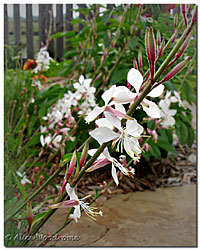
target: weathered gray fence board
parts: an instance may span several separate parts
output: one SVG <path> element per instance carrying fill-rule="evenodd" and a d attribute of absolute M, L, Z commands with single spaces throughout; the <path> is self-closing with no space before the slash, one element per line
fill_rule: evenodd
<path fill-rule="evenodd" d="M 114 6 L 114 4 L 107 4 L 107 9 L 112 9 Z"/>
<path fill-rule="evenodd" d="M 85 20 L 85 15 L 81 13 L 79 13 L 79 19 Z M 81 8 L 87 8 L 86 4 L 78 4 L 78 7 Z M 83 28 L 83 26 L 80 22 L 79 27 L 79 33 Z"/>
<path fill-rule="evenodd" d="M 20 4 L 13 4 L 14 14 L 14 19 L 13 23 L 14 27 L 14 44 L 19 46 L 20 49 L 21 45 L 21 35 L 26 35 L 26 39 L 27 55 L 28 58 L 34 58 L 34 37 L 32 4 L 26 4 L 26 32 L 21 32 L 20 19 Z M 53 26 L 54 19 L 52 16 L 50 19 L 50 15 L 49 10 L 53 11 L 52 4 L 38 4 L 39 8 L 38 25 L 38 34 L 36 31 L 35 35 L 39 34 L 39 47 L 46 45 L 49 31 L 49 27 L 51 30 L 50 34 L 54 34 L 54 24 Z M 56 32 L 69 31 L 73 31 L 73 25 L 70 23 L 73 19 L 73 4 L 66 4 L 66 13 L 64 21 L 63 9 L 65 5 L 61 4 L 56 4 L 56 23 L 55 28 L 56 26 Z M 69 46 L 68 37 L 64 38 L 60 38 L 56 39 L 56 55 L 54 55 L 54 40 L 51 40 L 48 45 L 48 49 L 50 56 L 59 60 L 62 58 L 64 50 L 64 39 L 66 39 L 66 46 L 65 51 L 69 50 L 73 47 Z M 4 44 L 9 44 L 9 30 L 8 21 L 7 4 L 4 4 Z M 100 6 L 96 5 L 94 9 L 88 15 L 88 19 L 91 19 Z M 86 20 L 85 14 L 79 13 L 79 19 Z M 87 4 L 78 4 L 78 8 L 87 8 Z M 79 26 L 79 31 L 82 31 L 83 26 L 81 23 Z M 52 24 L 50 28 L 50 26 L 50 20 Z M 65 22 L 65 29 L 64 27 L 64 23 Z M 53 13 L 51 11 L 51 16 Z"/>
<path fill-rule="evenodd" d="M 46 43 L 47 41 L 50 23 L 50 15 L 49 10 L 52 10 L 52 4 L 39 4 L 39 42 L 40 47 L 46 45 Z M 50 52 L 51 57 L 54 57 L 54 43 L 52 40 L 49 44 L 48 48 L 49 54 Z M 53 18 L 52 21 L 52 27 L 51 25 L 52 32 L 50 33 L 53 33 Z"/>
<path fill-rule="evenodd" d="M 14 11 L 14 39 L 15 45 L 21 46 L 21 34 L 20 19 L 20 15 L 19 4 L 15 4 L 13 5 Z"/>
<path fill-rule="evenodd" d="M 56 7 L 56 33 L 58 32 L 62 32 L 63 30 L 63 5 L 61 4 L 57 4 Z M 62 38 L 57 38 L 56 41 L 56 56 L 57 60 L 59 60 L 60 61 L 63 55 L 63 38 L 61 37 Z"/>
<path fill-rule="evenodd" d="M 45 13 L 46 9 L 44 5 L 43 4 L 39 4 L 39 19 L 38 17 L 39 25 L 39 47 L 44 46 L 46 44 L 47 32 L 45 22 Z"/>
<path fill-rule="evenodd" d="M 8 25 L 8 19 L 7 8 L 7 4 L 4 4 L 4 44 L 7 44 L 8 46 L 9 42 L 9 38 Z"/>
<path fill-rule="evenodd" d="M 72 10 L 73 6 L 72 4 L 66 4 L 66 25 L 65 30 L 68 31 L 72 31 L 73 29 L 73 25 L 69 22 L 71 22 L 73 18 L 73 14 Z M 68 37 L 66 37 L 66 50 L 69 50 L 73 47 L 69 46 Z"/>
<path fill-rule="evenodd" d="M 33 40 L 34 42 L 33 37 L 33 23 L 32 8 L 32 4 L 26 4 L 26 33 L 27 45 L 26 43 L 27 47 L 27 57 L 30 58 L 34 58 L 34 47 Z"/>
<path fill-rule="evenodd" d="M 46 4 L 46 13 L 45 11 L 46 19 L 46 29 L 49 33 L 49 28 L 50 30 L 51 36 L 54 32 L 53 23 L 53 9 L 52 4 Z M 50 56 L 54 58 L 54 40 L 51 40 L 49 44 L 48 49 Z M 52 23 L 50 28 L 50 22 Z"/>

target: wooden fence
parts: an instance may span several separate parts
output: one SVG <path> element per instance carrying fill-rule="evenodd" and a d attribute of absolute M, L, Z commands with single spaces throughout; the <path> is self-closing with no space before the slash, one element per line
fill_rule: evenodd
<path fill-rule="evenodd" d="M 73 14 L 72 10 L 73 6 L 72 4 L 56 4 L 56 18 L 50 18 L 49 11 L 52 10 L 52 4 L 39 4 L 38 28 L 39 42 L 39 48 L 46 43 L 48 31 L 50 27 L 52 35 L 54 33 L 65 31 L 73 31 L 73 26 L 71 22 L 73 18 Z M 27 58 L 34 58 L 34 34 L 33 23 L 32 4 L 26 4 L 26 20 L 25 24 L 26 42 L 26 52 Z M 14 40 L 14 44 L 20 48 L 22 46 L 21 37 L 22 33 L 21 29 L 20 4 L 13 4 L 13 26 Z M 64 50 L 70 49 L 68 43 L 67 38 L 59 38 L 51 41 L 48 48 L 50 55 L 58 60 L 61 60 Z M 9 35 L 10 37 L 8 14 L 8 8 L 7 4 L 4 4 L 4 44 L 9 45 Z M 78 4 L 78 8 L 87 8 L 86 4 Z M 85 16 L 83 14 L 79 13 L 79 18 L 84 20 Z M 107 8 L 113 8 L 113 4 L 107 4 Z M 79 24 L 79 32 L 83 28 L 82 24 Z M 89 13 L 88 19 L 92 18 L 92 13 Z M 65 8 L 65 21 L 64 19 L 63 8 Z"/>

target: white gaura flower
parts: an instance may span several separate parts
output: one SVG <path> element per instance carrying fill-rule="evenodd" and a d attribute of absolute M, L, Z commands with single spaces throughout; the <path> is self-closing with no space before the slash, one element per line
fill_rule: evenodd
<path fill-rule="evenodd" d="M 141 150 L 138 140 L 140 137 L 144 129 L 143 128 L 135 119 L 131 120 L 127 120 L 126 124 L 126 128 L 122 128 L 121 125 L 121 120 L 116 117 L 111 115 L 107 112 L 105 112 L 105 117 L 107 118 L 101 119 L 99 122 L 97 119 L 96 123 L 99 127 L 90 132 L 89 134 L 96 140 L 101 144 L 114 140 L 113 145 L 114 145 L 118 142 L 117 150 L 121 152 L 122 154 L 124 148 L 128 155 L 134 159 L 134 161 L 138 161 Z M 118 129 L 120 131 L 117 133 L 112 130 L 112 126 Z"/>
<path fill-rule="evenodd" d="M 96 218 L 95 217 L 99 215 L 102 216 L 102 211 L 93 211 L 97 209 L 97 208 L 89 206 L 87 202 L 86 204 L 83 200 L 89 197 L 90 195 L 85 197 L 81 199 L 78 199 L 78 197 L 75 192 L 75 188 L 71 187 L 69 183 L 67 183 L 67 185 L 65 187 L 66 191 L 70 198 L 71 199 L 60 203 L 49 206 L 49 208 L 53 209 L 58 208 L 64 208 L 73 207 L 75 208 L 73 214 L 70 215 L 70 218 L 76 220 L 74 221 L 78 222 L 78 220 L 81 216 L 81 207 L 82 207 L 84 211 L 88 216 L 94 220 L 96 220 Z"/>
<path fill-rule="evenodd" d="M 86 93 L 90 94 L 94 94 L 96 90 L 96 88 L 90 86 L 90 84 L 92 80 L 93 79 L 84 79 L 84 77 L 82 74 L 79 78 L 79 82 L 75 83 L 73 84 L 75 85 L 73 85 L 75 89 L 77 89 L 78 92 L 82 94 Z"/>
<path fill-rule="evenodd" d="M 95 170 L 105 166 L 111 163 L 112 164 L 111 171 L 112 176 L 117 186 L 119 183 L 117 175 L 117 169 L 118 169 L 125 175 L 131 177 L 133 177 L 134 173 L 134 171 L 133 169 L 130 171 L 127 169 L 119 162 L 109 154 L 108 148 L 105 148 L 104 150 L 90 168 L 87 169 L 86 172 L 91 172 Z M 88 154 L 92 156 L 96 153 L 97 149 L 92 149 L 88 151 Z"/>
<path fill-rule="evenodd" d="M 44 137 L 42 134 L 40 137 L 40 141 L 43 148 L 46 144 L 47 145 L 51 142 L 52 138 L 51 135 L 49 135 L 44 138 Z"/>
<path fill-rule="evenodd" d="M 171 102 L 174 103 L 178 102 L 179 107 L 181 107 L 186 108 L 181 99 L 180 94 L 176 91 L 175 91 L 172 93 L 176 96 L 171 96 L 170 99 Z"/>
<path fill-rule="evenodd" d="M 53 59 L 50 57 L 46 47 L 47 46 L 43 47 L 42 47 L 39 52 L 36 60 L 37 64 L 36 69 L 35 67 L 33 71 L 36 73 L 39 71 L 40 72 L 45 71 L 49 69 L 50 61 L 51 60 Z"/>
<path fill-rule="evenodd" d="M 31 181 L 27 179 L 26 174 L 25 176 L 25 171 L 22 175 L 19 171 L 16 171 L 16 173 L 21 179 L 21 184 L 24 185 L 27 183 L 31 184 Z"/>
<path fill-rule="evenodd" d="M 118 86 L 114 85 L 109 89 L 107 90 L 103 93 L 102 98 L 104 101 L 105 105 L 102 107 L 96 107 L 90 112 L 89 112 L 85 118 L 86 122 L 88 123 L 92 121 L 98 117 L 99 115 L 105 111 L 109 112 L 113 112 L 113 115 L 115 115 L 119 117 L 123 117 L 129 119 L 127 115 L 124 113 L 126 113 L 125 109 L 122 104 L 131 103 L 129 102 L 133 101 L 135 95 L 126 87 L 125 86 L 121 86 L 117 87 Z M 115 105 L 115 109 L 112 108 L 111 105 Z"/>
<path fill-rule="evenodd" d="M 164 99 L 159 102 L 159 105 L 161 109 L 160 113 L 161 113 L 162 120 L 160 124 L 165 128 L 167 128 L 171 127 L 175 125 L 175 120 L 173 116 L 176 114 L 177 110 L 173 109 L 169 109 L 170 103 L 169 99 Z"/>
<path fill-rule="evenodd" d="M 134 93 L 134 95 L 135 97 L 140 95 L 139 91 L 141 86 L 143 82 L 143 77 L 139 71 L 134 68 L 130 69 L 127 76 L 127 80 L 135 89 L 136 93 Z M 149 116 L 153 118 L 160 118 L 160 111 L 156 103 L 153 102 L 148 100 L 149 99 L 144 98 L 141 104 L 143 108 L 143 109 L 147 114 Z M 164 89 L 164 85 L 160 84 L 160 85 L 153 89 L 147 96 L 152 97 L 158 97 L 162 94 Z"/>

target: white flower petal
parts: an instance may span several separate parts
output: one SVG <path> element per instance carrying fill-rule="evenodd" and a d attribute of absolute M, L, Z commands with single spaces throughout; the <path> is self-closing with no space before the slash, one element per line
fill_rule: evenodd
<path fill-rule="evenodd" d="M 75 208 L 74 213 L 73 213 L 75 221 L 78 217 L 79 219 L 81 216 L 80 205 L 74 206 Z M 75 219 L 75 218 L 76 218 L 76 219 Z"/>
<path fill-rule="evenodd" d="M 114 164 L 112 164 L 112 166 L 111 170 L 112 176 L 117 186 L 118 186 L 119 182 L 118 180 L 116 168 L 115 169 Z"/>
<path fill-rule="evenodd" d="M 68 182 L 67 185 L 65 187 L 66 191 L 70 198 L 70 200 L 78 200 L 78 197 L 75 193 L 75 188 L 72 188 Z"/>
<path fill-rule="evenodd" d="M 58 137 L 57 135 L 53 141 L 53 143 L 57 143 L 61 141 L 62 140 L 62 136 L 60 135 L 58 135 Z"/>
<path fill-rule="evenodd" d="M 104 107 L 96 107 L 90 112 L 89 112 L 85 118 L 86 122 L 88 123 L 92 121 L 97 117 L 104 111 Z"/>
<path fill-rule="evenodd" d="M 139 71 L 134 68 L 130 69 L 127 76 L 127 80 L 135 89 L 138 94 L 139 92 L 139 90 L 143 82 L 143 77 Z"/>
<path fill-rule="evenodd" d="M 118 103 L 115 103 L 115 109 L 121 112 L 122 113 L 126 114 L 126 111 L 123 105 Z"/>
<path fill-rule="evenodd" d="M 168 114 L 166 115 L 170 116 L 174 116 L 177 112 L 177 110 L 173 109 L 169 109 Z"/>
<path fill-rule="evenodd" d="M 102 95 L 102 99 L 103 99 L 105 103 L 105 107 L 107 105 L 113 96 L 114 92 L 116 88 L 116 85 L 113 85 L 110 89 L 106 90 Z"/>
<path fill-rule="evenodd" d="M 135 96 L 135 94 L 130 91 L 127 87 L 123 86 L 118 86 L 120 87 L 116 87 L 114 93 L 113 98 L 114 96 L 114 102 L 124 104 L 131 102 L 132 102 Z"/>
<path fill-rule="evenodd" d="M 84 76 L 82 74 L 79 78 L 79 83 L 82 84 L 84 83 Z"/>
<path fill-rule="evenodd" d="M 89 133 L 93 138 L 99 142 L 99 144 L 104 144 L 102 143 L 108 142 L 115 139 L 119 137 L 119 134 L 118 134 L 114 132 L 110 129 L 106 127 L 100 127 L 95 129 Z"/>
<path fill-rule="evenodd" d="M 144 130 L 142 126 L 139 124 L 138 124 L 136 119 L 132 120 L 127 120 L 126 124 L 126 128 L 125 131 L 132 136 L 137 137 L 138 137 L 142 134 Z"/>
<path fill-rule="evenodd" d="M 117 117 L 112 115 L 107 112 L 104 112 L 105 116 L 110 123 L 112 125 L 120 131 L 122 131 L 121 122 L 121 120 Z"/>
<path fill-rule="evenodd" d="M 112 162 L 113 160 L 109 153 L 108 148 L 106 147 L 103 152 L 104 157 L 105 157 L 110 161 Z"/>
<path fill-rule="evenodd" d="M 81 86 L 78 82 L 73 84 L 74 88 L 79 89 Z"/>
<path fill-rule="evenodd" d="M 113 126 L 107 118 L 101 118 L 95 121 L 95 123 L 96 123 L 98 127 L 107 127 L 111 129 L 111 131 L 114 127 Z"/>
<path fill-rule="evenodd" d="M 155 118 L 159 118 L 161 117 L 159 108 L 158 108 L 157 104 L 153 102 L 146 99 L 145 98 L 141 104 L 144 110 L 147 114 L 150 117 Z"/>
<path fill-rule="evenodd" d="M 92 156 L 96 153 L 97 149 L 90 149 L 89 151 L 88 149 L 88 153 L 91 157 Z M 97 160 L 105 158 L 104 154 L 102 153 L 98 156 Z"/>
<path fill-rule="evenodd" d="M 45 144 L 44 136 L 42 135 L 41 134 L 40 139 L 41 145 L 44 146 Z"/>
<path fill-rule="evenodd" d="M 163 86 L 165 85 L 160 84 L 162 85 L 159 85 L 150 92 L 147 96 L 154 97 L 159 97 L 163 92 L 165 87 Z"/>

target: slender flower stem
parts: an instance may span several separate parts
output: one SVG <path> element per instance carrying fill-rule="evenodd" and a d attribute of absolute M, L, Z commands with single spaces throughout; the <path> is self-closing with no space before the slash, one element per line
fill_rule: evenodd
<path fill-rule="evenodd" d="M 32 201 L 31 200 L 34 198 L 50 183 L 62 170 L 65 166 L 64 164 L 63 166 L 59 167 L 61 168 L 57 170 L 52 176 L 48 178 L 46 182 L 34 193 L 29 197 L 29 199 L 27 200 L 18 208 L 8 216 L 5 219 L 5 224 L 8 221 L 16 214 L 27 204 L 28 200 Z"/>
<path fill-rule="evenodd" d="M 123 49 L 116 60 L 115 64 L 113 66 L 109 72 L 108 76 L 107 77 L 108 80 L 111 76 L 114 70 L 118 64 L 121 58 L 124 54 L 127 48 L 127 47 L 136 31 L 137 25 L 138 22 L 143 9 L 142 10 L 142 6 L 140 6 L 138 11 L 134 25 L 128 40 L 125 44 L 124 48 Z M 99 88 L 95 95 L 99 95 L 98 94 L 101 90 L 104 84 L 108 82 L 105 81 Z"/>
<path fill-rule="evenodd" d="M 115 45 L 119 35 L 120 31 L 126 15 L 128 7 L 129 6 L 125 5 L 124 12 L 123 14 L 117 30 L 115 37 L 112 41 L 110 45 L 110 46 L 106 52 L 106 55 L 109 55 L 110 52 Z M 101 64 L 100 64 L 95 73 L 92 79 L 91 84 L 91 86 L 94 82 L 96 78 L 104 64 L 104 62 L 107 60 L 103 60 L 105 61 Z"/>
<path fill-rule="evenodd" d="M 107 186 L 102 190 L 103 191 L 94 197 L 94 199 L 88 204 L 90 205 L 98 199 L 101 195 L 105 193 L 106 190 L 110 187 L 111 187 L 114 182 L 113 180 L 111 181 L 107 184 Z M 65 225 L 61 226 L 55 233 L 54 232 L 52 236 L 56 235 L 57 234 L 62 230 L 69 224 L 74 220 L 72 219 L 68 220 L 63 224 Z M 70 210 L 66 218 L 68 219 L 70 214 L 72 213 L 74 209 L 73 208 L 71 209 Z M 43 242 L 39 245 L 39 247 L 42 246 Z M 131 164 L 132 160 L 131 160 L 129 165 Z M 127 165 L 128 167 L 128 164 Z"/>
<path fill-rule="evenodd" d="M 157 71 L 154 76 L 154 79 L 148 83 L 148 84 L 144 90 L 138 98 L 133 104 L 130 108 L 127 113 L 127 115 L 132 115 L 141 102 L 149 92 L 152 85 L 161 75 L 164 72 L 165 68 L 171 60 L 178 50 L 182 44 L 182 43 L 185 38 L 190 27 L 188 25 L 188 27 L 181 36 L 178 41 L 165 60 Z M 102 144 L 96 152 L 85 165 L 86 166 L 82 169 L 77 178 L 72 184 L 71 187 L 75 187 L 78 183 L 84 174 L 85 172 L 92 164 L 101 153 L 110 143 L 111 142 L 107 142 L 107 143 Z M 38 231 L 50 217 L 56 210 L 57 209 L 50 209 L 47 213 L 39 223 L 35 225 L 30 235 L 33 235 L 38 232 Z M 49 182 L 50 181 L 57 175 L 57 172 L 48 179 L 48 183 L 46 181 L 43 185 L 39 190 L 30 197 L 32 199 L 44 188 L 44 184 L 46 188 L 46 186 Z M 10 219 L 25 206 L 26 202 L 25 201 L 18 209 L 9 216 L 6 218 L 5 222 L 6 222 Z M 59 197 L 56 201 L 56 203 L 61 202 L 67 195 L 65 191 L 59 196 Z M 25 245 L 27 241 L 27 240 L 21 244 Z M 62 167 L 60 170 L 61 171 Z"/>

